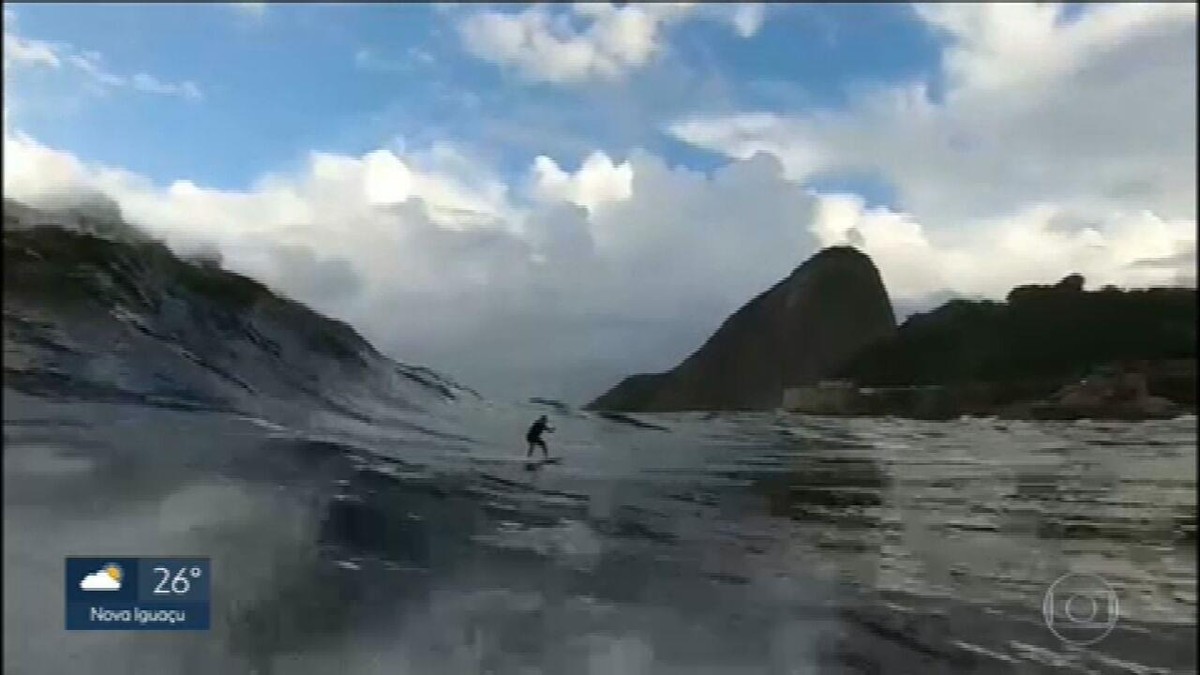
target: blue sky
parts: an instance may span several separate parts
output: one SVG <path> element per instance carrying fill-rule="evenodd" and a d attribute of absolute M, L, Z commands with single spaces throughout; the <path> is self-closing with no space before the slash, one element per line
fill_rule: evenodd
<path fill-rule="evenodd" d="M 200 100 L 154 95 L 91 97 L 65 106 L 64 82 L 14 75 L 11 86 L 18 94 L 8 108 L 14 123 L 49 145 L 69 149 L 84 159 L 120 166 L 164 182 L 183 177 L 215 188 L 241 189 L 267 171 L 287 170 L 313 150 L 357 155 L 402 139 L 406 146 L 418 147 L 449 137 L 512 172 L 522 171 L 536 155 L 547 154 L 564 166 L 575 166 L 596 148 L 620 158 L 635 146 L 651 150 L 672 163 L 710 170 L 724 159 L 663 134 L 662 123 L 684 113 L 730 111 L 740 106 L 782 112 L 838 108 L 855 89 L 937 72 L 938 38 L 904 5 L 775 5 L 753 40 L 746 40 L 718 22 L 690 22 L 670 27 L 671 49 L 654 64 L 619 81 L 591 88 L 522 83 L 505 69 L 472 57 L 461 45 L 453 24 L 466 9 L 440 9 L 430 5 L 273 5 L 259 13 L 219 4 L 106 5 L 10 4 L 20 35 L 98 52 L 113 73 L 147 72 L 166 82 L 193 81 L 204 95 Z M 886 185 L 875 176 L 822 176 L 816 184 L 860 190 L 875 199 L 887 197 Z M 63 71 L 63 81 L 86 76 Z"/>
<path fill-rule="evenodd" d="M 901 316 L 961 295 L 1003 298 L 1013 286 L 1082 273 L 1090 286 L 1196 285 L 1196 7 L 1195 3 L 1063 4 L 842 4 L 268 5 L 252 4 L 6 5 L 4 29 L 4 194 L 38 206 L 55 206 L 81 192 L 105 194 L 131 220 L 183 253 L 216 249 L 227 266 L 348 323 L 396 359 L 432 366 L 492 395 L 540 395 L 585 402 L 629 373 L 669 369 L 694 350 L 729 314 L 823 247 L 851 243 L 872 257 Z"/>

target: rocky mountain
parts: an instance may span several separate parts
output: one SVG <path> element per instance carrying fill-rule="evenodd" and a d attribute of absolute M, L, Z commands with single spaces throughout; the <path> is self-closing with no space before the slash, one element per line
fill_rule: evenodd
<path fill-rule="evenodd" d="M 1074 381 L 1107 364 L 1135 361 L 1155 362 L 1196 358 L 1197 297 L 1195 288 L 1118 289 L 1113 286 L 1087 292 L 1082 275 L 1071 275 L 1052 285 L 1030 285 L 1014 288 L 1003 302 L 956 299 L 932 311 L 909 317 L 896 333 L 895 339 L 876 344 L 860 353 L 838 374 L 869 386 L 944 385 L 984 382 Z"/>
<path fill-rule="evenodd" d="M 739 309 L 698 350 L 672 370 L 664 373 L 632 375 L 588 405 L 589 409 L 621 411 L 740 410 L 773 409 L 780 404 L 784 387 L 813 383 L 836 372 L 865 347 L 893 336 L 896 330 L 895 314 L 878 270 L 868 256 L 852 247 L 842 246 L 824 249 L 795 269 L 792 274 Z"/>

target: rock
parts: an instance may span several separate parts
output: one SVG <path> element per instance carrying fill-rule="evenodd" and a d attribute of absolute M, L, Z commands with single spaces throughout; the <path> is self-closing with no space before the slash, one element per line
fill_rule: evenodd
<path fill-rule="evenodd" d="M 653 405 L 656 394 L 662 387 L 668 376 L 666 373 L 660 374 L 647 373 L 633 375 L 626 378 L 614 388 L 585 407 L 590 410 L 627 411 L 647 411 L 654 410 Z"/>
<path fill-rule="evenodd" d="M 895 314 L 877 269 L 868 256 L 849 246 L 826 248 L 798 267 L 791 275 L 757 297 L 729 317 L 701 348 L 672 370 L 665 373 L 633 375 L 587 406 L 592 409 L 626 411 L 740 410 L 774 409 L 780 405 L 785 387 L 813 384 L 833 374 L 865 346 L 892 337 L 896 331 Z"/>
<path fill-rule="evenodd" d="M 1180 412 L 1178 406 L 1173 402 L 1162 397 L 1148 396 L 1142 401 L 1141 406 L 1142 410 L 1150 417 L 1158 417 L 1175 416 Z"/>
<path fill-rule="evenodd" d="M 1133 420 L 1173 417 L 1181 412 L 1179 406 L 1167 399 L 1149 394 L 1145 375 L 1139 372 L 1125 371 L 1109 367 L 1100 369 L 1091 376 L 1078 383 L 1065 386 L 1049 399 L 1033 403 L 1029 408 L 1029 416 L 1039 419 L 1110 419 Z"/>

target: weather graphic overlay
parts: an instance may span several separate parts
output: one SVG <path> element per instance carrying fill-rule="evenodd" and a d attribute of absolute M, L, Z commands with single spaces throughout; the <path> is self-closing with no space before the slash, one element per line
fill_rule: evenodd
<path fill-rule="evenodd" d="M 209 558 L 196 557 L 180 558 L 125 558 L 67 557 L 65 566 L 66 630 L 209 630 L 211 615 L 211 563 Z"/>

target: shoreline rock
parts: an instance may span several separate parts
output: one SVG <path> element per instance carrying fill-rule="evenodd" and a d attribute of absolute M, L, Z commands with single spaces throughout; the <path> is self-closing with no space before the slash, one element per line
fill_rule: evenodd
<path fill-rule="evenodd" d="M 1028 403 L 1021 409 L 1007 411 L 1022 413 L 1032 419 L 1047 420 L 1101 419 L 1116 420 L 1169 419 L 1183 414 L 1183 407 L 1167 398 L 1150 394 L 1145 373 L 1109 367 L 1099 369 L 1092 375 L 1079 382 L 1066 385 L 1049 398 Z"/>
<path fill-rule="evenodd" d="M 1123 421 L 1170 419 L 1195 412 L 1194 399 L 1180 403 L 1151 392 L 1158 388 L 1181 388 L 1181 380 L 1195 385 L 1195 360 L 1180 360 L 1167 364 L 1142 364 L 1131 369 L 1113 365 L 1098 368 L 1088 377 L 1078 382 L 1064 384 L 1055 382 L 976 383 L 964 385 L 924 385 L 860 388 L 847 381 L 827 381 L 811 387 L 792 388 L 785 392 L 782 409 L 788 412 L 818 415 L 863 417 L 887 416 L 931 421 L 956 419 L 962 417 L 994 417 L 1013 420 L 1074 420 L 1085 419 Z M 1145 371 L 1154 374 L 1153 383 Z"/>

